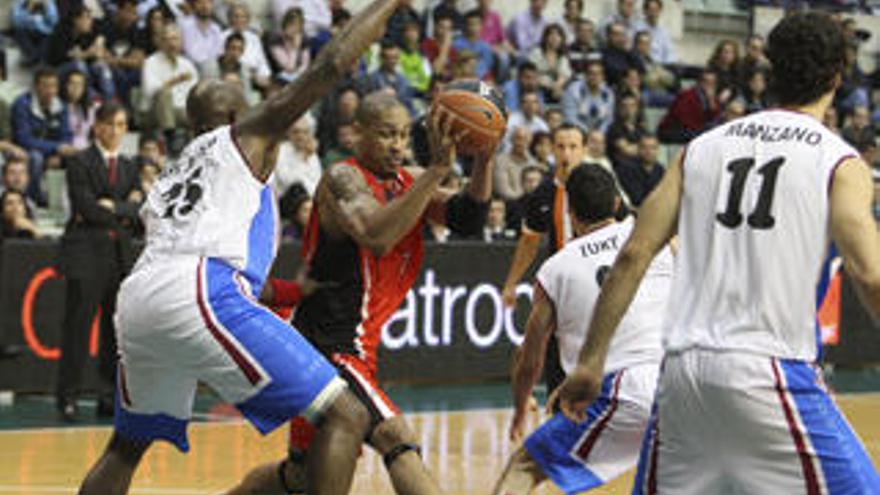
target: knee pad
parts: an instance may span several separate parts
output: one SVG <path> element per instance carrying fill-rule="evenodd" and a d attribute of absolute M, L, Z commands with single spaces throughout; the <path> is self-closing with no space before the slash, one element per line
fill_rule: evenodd
<path fill-rule="evenodd" d="M 305 494 L 305 489 L 304 480 L 290 479 L 286 472 L 288 465 L 292 465 L 301 466 L 303 470 L 305 469 L 306 457 L 306 452 L 301 451 L 294 449 L 290 449 L 288 453 L 288 457 L 278 465 L 278 474 L 280 483 L 285 493 L 292 495 L 297 494 Z"/>

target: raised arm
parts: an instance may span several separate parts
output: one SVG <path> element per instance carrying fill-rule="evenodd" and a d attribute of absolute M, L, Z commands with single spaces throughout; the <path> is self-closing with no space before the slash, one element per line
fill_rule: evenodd
<path fill-rule="evenodd" d="M 506 306 L 511 307 L 515 306 L 516 300 L 515 290 L 516 286 L 529 269 L 539 253 L 541 245 L 551 228 L 553 221 L 553 213 L 555 206 L 556 187 L 553 181 L 545 180 L 532 192 L 524 196 L 525 206 L 525 212 L 519 238 L 503 288 L 503 301 Z"/>
<path fill-rule="evenodd" d="M 511 423 L 509 435 L 512 441 L 517 442 L 523 438 L 526 417 L 530 398 L 535 384 L 539 378 L 543 368 L 547 345 L 550 337 L 556 328 L 555 308 L 552 301 L 540 284 L 535 284 L 533 306 L 527 322 L 524 342 L 517 353 L 512 372 L 512 388 L 514 404 L 514 416 Z"/>
<path fill-rule="evenodd" d="M 562 411 L 573 420 L 579 421 L 584 419 L 586 406 L 596 398 L 600 392 L 606 355 L 612 338 L 619 323 L 631 303 L 646 272 L 655 255 L 670 241 L 676 231 L 682 191 L 682 154 L 679 155 L 656 189 L 646 200 L 631 236 L 620 252 L 611 271 L 605 281 L 587 332 L 587 338 L 580 353 L 577 369 L 561 384 L 558 397 Z"/>
<path fill-rule="evenodd" d="M 300 77 L 244 116 L 236 125 L 238 137 L 246 151 L 251 147 L 247 142 L 252 140 L 263 141 L 257 144 L 258 149 L 265 149 L 278 141 L 282 140 L 290 126 L 295 122 L 316 102 L 331 91 L 353 62 L 359 58 L 368 47 L 382 35 L 388 20 L 399 4 L 399 0 L 374 0 L 347 24 L 345 28 L 323 47 L 318 57 Z M 262 163 L 261 157 L 248 156 L 252 163 Z"/>
<path fill-rule="evenodd" d="M 861 159 L 853 158 L 842 163 L 834 174 L 830 198 L 831 233 L 844 259 L 844 267 L 854 282 L 863 303 L 869 309 L 876 320 L 880 314 L 880 237 L 871 210 L 873 199 L 873 183 L 868 166 Z"/>
<path fill-rule="evenodd" d="M 474 201 L 485 203 L 491 198 L 495 164 L 496 148 L 485 151 L 482 155 L 476 156 L 476 164 L 471 173 L 471 177 L 467 187 L 466 192 Z"/>
<path fill-rule="evenodd" d="M 516 300 L 516 286 L 528 270 L 538 255 L 544 235 L 533 231 L 523 226 L 517 243 L 503 288 L 503 301 L 505 306 L 510 307 L 515 306 Z"/>
<path fill-rule="evenodd" d="M 465 191 L 451 194 L 447 191 L 438 191 L 431 202 L 428 209 L 427 214 L 432 220 L 446 225 L 454 232 L 464 237 L 473 237 L 478 236 L 485 224 L 488 211 L 488 202 L 492 193 L 492 185 L 495 163 L 495 153 L 494 149 L 475 157 L 476 163 Z"/>

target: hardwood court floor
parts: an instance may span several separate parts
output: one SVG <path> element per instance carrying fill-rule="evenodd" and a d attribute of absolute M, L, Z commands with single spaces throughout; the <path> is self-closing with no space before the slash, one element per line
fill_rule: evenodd
<path fill-rule="evenodd" d="M 218 493 L 235 482 L 252 466 L 279 458 L 285 450 L 286 432 L 281 430 L 264 439 L 242 422 L 195 423 L 190 429 L 191 453 L 184 456 L 166 444 L 156 445 L 145 459 L 134 481 L 132 494 L 172 494 L 189 495 Z M 511 414 L 509 409 L 484 409 L 478 410 L 411 414 L 411 421 L 421 439 L 429 467 L 450 495 L 488 494 L 513 446 L 507 439 L 507 429 Z M 0 432 L 0 494 L 34 494 L 73 493 L 86 470 L 101 451 L 109 434 L 108 427 L 86 427 L 82 428 L 58 428 Z M 880 394 L 838 396 L 838 402 L 865 443 L 875 463 L 880 464 Z M 372 495 L 393 493 L 380 460 L 371 452 L 366 452 L 360 463 L 353 493 L 359 495 Z M 631 474 L 596 493 L 613 494 L 629 494 Z M 546 487 L 539 492 L 546 495 L 560 493 L 553 488 Z"/>

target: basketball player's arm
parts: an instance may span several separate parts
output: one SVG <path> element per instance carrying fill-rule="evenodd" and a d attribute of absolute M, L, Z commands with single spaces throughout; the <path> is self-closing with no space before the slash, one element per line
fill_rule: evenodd
<path fill-rule="evenodd" d="M 517 244 L 505 282 L 502 295 L 504 304 L 509 307 L 515 306 L 516 300 L 516 286 L 531 266 L 538 255 L 542 242 L 553 221 L 554 203 L 556 188 L 552 183 L 544 181 L 533 191 L 524 197 L 525 203 L 525 215 Z"/>
<path fill-rule="evenodd" d="M 872 213 L 873 191 L 873 183 L 870 171 L 866 163 L 862 159 L 853 158 L 842 163 L 834 173 L 830 196 L 831 233 L 844 260 L 844 266 L 851 278 L 864 305 L 869 309 L 876 322 L 880 314 L 880 236 Z"/>
<path fill-rule="evenodd" d="M 359 58 L 368 47 L 382 35 L 388 20 L 399 4 L 399 0 L 374 0 L 347 24 L 321 51 L 318 57 L 300 77 L 244 116 L 235 126 L 239 143 L 251 166 L 256 177 L 264 179 L 271 175 L 275 162 L 263 160 L 263 154 L 276 143 L 282 140 L 290 126 L 295 122 L 316 102 L 331 91 L 353 62 Z"/>
<path fill-rule="evenodd" d="M 522 345 L 516 355 L 512 372 L 512 388 L 514 404 L 514 417 L 511 424 L 510 433 L 511 440 L 518 441 L 522 438 L 530 399 L 534 386 L 539 378 L 544 365 L 544 360 L 549 339 L 556 329 L 555 309 L 551 300 L 540 284 L 536 282 L 532 308 L 526 326 L 525 338 Z"/>
<path fill-rule="evenodd" d="M 604 284 L 587 331 L 587 338 L 580 353 L 577 367 L 560 387 L 559 395 L 560 405 L 564 413 L 575 421 L 584 420 L 586 408 L 599 394 L 602 382 L 605 360 L 611 340 L 618 325 L 629 306 L 653 258 L 672 238 L 676 231 L 682 191 L 682 154 L 679 154 L 659 185 L 648 197 L 640 211 L 634 231 L 620 252 Z"/>
<path fill-rule="evenodd" d="M 516 299 L 516 286 L 528 270 L 537 256 L 539 251 L 544 234 L 532 230 L 524 225 L 519 236 L 508 273 L 504 284 L 503 293 L 503 301 L 506 306 L 511 307 L 515 305 Z"/>
<path fill-rule="evenodd" d="M 466 190 L 450 194 L 450 190 L 440 189 L 434 195 L 426 213 L 428 217 L 436 222 L 447 225 L 452 231 L 465 237 L 477 236 L 485 224 L 488 211 L 488 203 L 491 196 L 494 165 L 494 150 L 480 156 L 476 157 L 477 163 L 472 172 Z"/>
<path fill-rule="evenodd" d="M 318 201 L 328 205 L 332 224 L 349 236 L 359 245 L 365 247 L 375 254 L 380 256 L 389 252 L 417 224 L 445 175 L 443 171 L 435 167 L 428 167 L 415 181 L 407 192 L 384 205 L 377 201 L 361 173 L 353 167 L 342 164 L 332 166 L 317 193 L 326 195 Z"/>

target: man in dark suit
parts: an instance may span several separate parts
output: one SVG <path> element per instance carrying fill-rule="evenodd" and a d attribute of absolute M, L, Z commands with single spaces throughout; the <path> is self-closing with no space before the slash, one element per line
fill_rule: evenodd
<path fill-rule="evenodd" d="M 98 415 L 112 415 L 116 352 L 115 332 L 112 319 L 115 309 L 115 300 L 119 284 L 132 262 L 131 233 L 136 222 L 139 206 L 143 199 L 137 166 L 131 158 L 119 155 L 122 140 L 128 130 L 126 109 L 111 102 L 97 111 L 93 146 L 69 158 L 66 172 L 71 208 L 71 216 L 62 239 L 61 267 L 67 281 L 67 293 L 61 356 L 57 385 L 57 407 L 64 421 L 74 421 L 77 413 L 76 398 L 85 362 L 91 323 L 97 309 L 101 307 L 100 332 L 99 371 L 102 381 L 98 405 Z"/>

